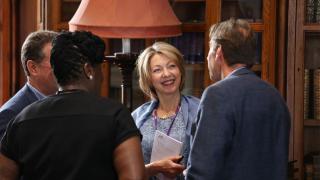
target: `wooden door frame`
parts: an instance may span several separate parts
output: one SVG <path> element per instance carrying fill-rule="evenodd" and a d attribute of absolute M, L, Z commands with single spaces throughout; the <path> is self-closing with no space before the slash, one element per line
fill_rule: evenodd
<path fill-rule="evenodd" d="M 293 160 L 298 160 L 294 167 L 298 169 L 297 175 L 298 174 L 297 178 L 301 180 L 304 179 L 304 115 L 303 108 L 301 108 L 301 104 L 303 104 L 304 98 L 303 94 L 304 88 L 303 84 L 304 80 L 304 61 L 302 61 L 304 58 L 304 34 L 303 25 L 304 23 L 303 0 L 289 0 L 288 13 L 288 27 L 287 68 L 287 101 L 288 105 L 291 115 L 292 123 L 291 128 L 293 139 L 292 138 L 293 144 Z"/>
<path fill-rule="evenodd" d="M 17 0 L 1 0 L 0 3 L 1 12 L 0 29 L 1 27 L 0 36 L 1 42 L 0 49 L 1 47 L 0 54 L 0 72 L 1 70 L 0 77 L 0 106 L 11 97 L 14 93 L 16 89 L 16 72 L 15 74 L 16 67 L 16 63 L 15 59 L 16 55 L 16 50 L 17 28 L 17 15 L 18 11 Z"/>

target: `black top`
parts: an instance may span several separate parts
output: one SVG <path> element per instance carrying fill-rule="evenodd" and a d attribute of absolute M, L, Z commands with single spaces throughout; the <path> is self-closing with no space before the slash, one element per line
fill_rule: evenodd
<path fill-rule="evenodd" d="M 117 179 L 116 171 L 113 165 L 113 152 L 116 146 L 128 138 L 134 136 L 140 136 L 140 132 L 136 127 L 130 113 L 124 106 L 110 100 L 92 95 L 83 91 L 77 92 L 55 95 L 36 102 L 24 109 L 9 125 L 6 134 L 2 140 L 0 150 L 4 155 L 18 163 L 22 174 L 25 180 L 39 180 L 88 179 Z"/>

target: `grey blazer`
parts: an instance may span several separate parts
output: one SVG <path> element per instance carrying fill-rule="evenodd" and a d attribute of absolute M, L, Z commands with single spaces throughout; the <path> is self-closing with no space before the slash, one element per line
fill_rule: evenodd
<path fill-rule="evenodd" d="M 266 82 L 262 80 L 249 70 L 245 68 L 240 69 L 230 76 L 208 87 L 203 94 L 199 107 L 197 118 L 197 126 L 193 143 L 189 158 L 186 179 L 205 180 L 275 180 L 287 180 L 288 149 L 290 128 L 290 116 L 285 102 L 276 89 Z"/>

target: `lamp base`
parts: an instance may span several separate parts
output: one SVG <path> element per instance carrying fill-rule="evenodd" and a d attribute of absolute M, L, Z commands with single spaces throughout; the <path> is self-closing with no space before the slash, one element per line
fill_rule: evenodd
<path fill-rule="evenodd" d="M 138 54 L 136 53 L 115 53 L 114 56 L 106 56 L 105 58 L 112 63 L 116 65 L 117 65 L 120 70 L 122 76 L 121 93 L 121 103 L 125 105 L 131 112 L 132 110 L 132 74 L 135 67 L 137 58 L 138 58 Z"/>

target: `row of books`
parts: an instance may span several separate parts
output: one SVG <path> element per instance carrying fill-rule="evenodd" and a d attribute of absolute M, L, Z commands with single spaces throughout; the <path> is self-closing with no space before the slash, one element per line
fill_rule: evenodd
<path fill-rule="evenodd" d="M 186 33 L 182 33 L 184 34 L 181 36 L 169 38 L 168 37 L 167 42 L 176 47 L 182 54 L 184 58 L 185 63 L 190 64 L 192 64 L 203 63 L 205 58 L 204 53 L 204 33 L 194 32 L 190 32 Z M 130 43 L 131 43 L 131 51 L 136 53 L 140 53 L 146 48 L 144 39 L 132 39 Z M 121 52 L 122 50 L 122 43 L 121 39 L 110 39 L 110 54 L 112 54 L 116 52 Z"/>
<path fill-rule="evenodd" d="M 204 33 L 198 32 L 186 32 L 188 33 L 183 33 L 183 35 L 181 36 L 170 38 L 169 37 L 168 42 L 180 50 L 184 57 L 185 63 L 192 64 L 203 63 L 205 58 L 204 55 Z"/>
<path fill-rule="evenodd" d="M 184 32 L 183 35 L 166 39 L 163 39 L 163 41 L 166 41 L 177 48 L 182 54 L 184 58 L 185 64 L 199 64 L 204 63 L 206 59 L 206 55 L 204 54 L 205 48 L 205 44 L 209 42 L 205 42 L 205 37 L 204 32 Z M 143 39 L 132 39 L 130 43 L 131 43 L 131 52 L 137 53 L 141 53 L 146 47 L 145 40 Z M 258 32 L 255 34 L 257 42 L 257 51 L 255 57 L 254 64 L 261 64 L 262 44 L 262 33 Z M 122 43 L 121 39 L 109 39 L 109 49 L 110 54 L 117 52 L 122 52 Z"/>
<path fill-rule="evenodd" d="M 305 180 L 320 180 L 320 156 L 319 152 L 310 152 L 304 157 L 305 167 Z"/>
<path fill-rule="evenodd" d="M 313 23 L 320 23 L 320 0 L 307 0 L 306 9 L 306 22 Z"/>
<path fill-rule="evenodd" d="M 305 69 L 304 76 L 304 118 L 307 119 L 313 119 L 320 120 L 320 69 Z"/>

